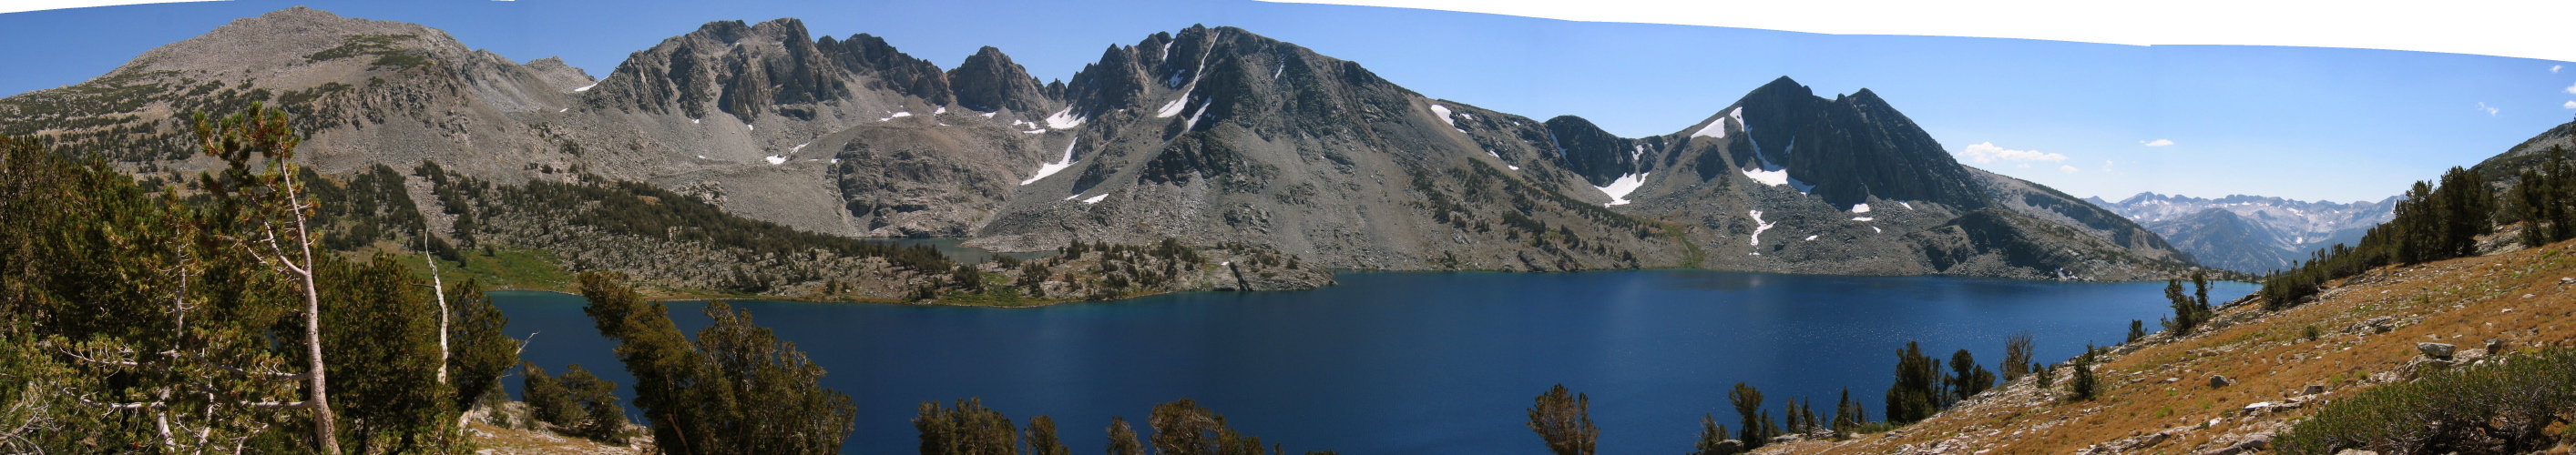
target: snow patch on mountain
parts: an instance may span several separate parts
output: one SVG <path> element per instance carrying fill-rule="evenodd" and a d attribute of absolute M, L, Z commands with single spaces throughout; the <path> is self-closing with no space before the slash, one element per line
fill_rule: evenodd
<path fill-rule="evenodd" d="M 1072 106 L 1051 115 L 1045 119 L 1047 126 L 1052 129 L 1068 129 L 1076 127 L 1080 125 L 1088 119 L 1086 117 L 1074 115 Z"/>
<path fill-rule="evenodd" d="M 1453 116 L 1453 111 L 1445 106 L 1438 104 L 1431 104 L 1429 107 L 1445 124 L 1462 133 L 1466 132 L 1462 129 L 1458 128 L 1455 123 Z M 1465 114 L 1454 114 L 1455 115 L 1463 116 Z"/>
<path fill-rule="evenodd" d="M 1633 202 L 1623 198 L 1645 184 L 1643 179 L 1651 173 L 1640 173 L 1622 176 L 1606 186 L 1595 187 L 1613 199 L 1611 201 L 1604 206 L 1614 206 L 1627 204 Z"/>
<path fill-rule="evenodd" d="M 1742 119 L 1742 107 L 1734 108 L 1727 116 L 1712 121 L 1701 129 L 1693 133 L 1690 137 L 1701 137 L 1726 138 L 1727 133 L 1725 128 L 1726 120 L 1733 119 L 1740 130 L 1749 132 L 1749 127 Z"/>
<path fill-rule="evenodd" d="M 1201 105 L 1195 110 L 1189 118 L 1185 120 L 1185 126 L 1184 131 L 1195 130 L 1195 125 L 1206 112 L 1208 107 L 1212 104 L 1213 99 L 1211 98 L 1203 101 Z"/>
<path fill-rule="evenodd" d="M 1749 214 L 1757 224 L 1756 230 L 1751 237 L 1751 245 L 1755 246 L 1759 246 L 1759 236 L 1764 232 L 1776 226 L 1776 223 L 1770 222 L 1766 222 L 1762 220 L 1762 211 L 1758 210 L 1749 210 Z M 1753 255 L 1760 255 L 1759 252 L 1754 252 Z"/>
<path fill-rule="evenodd" d="M 1041 167 L 1036 171 L 1032 177 L 1019 183 L 1024 186 L 1028 185 L 1068 168 L 1074 163 L 1073 155 L 1075 147 L 1079 141 L 1078 137 L 1067 144 L 1062 159 L 1054 163 L 1041 163 Z"/>

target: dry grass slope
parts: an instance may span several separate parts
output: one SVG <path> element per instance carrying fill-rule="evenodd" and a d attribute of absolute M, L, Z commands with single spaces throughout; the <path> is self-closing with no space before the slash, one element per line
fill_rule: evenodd
<path fill-rule="evenodd" d="M 2417 351 L 2417 342 L 2457 344 L 2461 363 L 2477 363 L 2492 341 L 2509 353 L 2576 341 L 2576 264 L 2576 241 L 2546 247 L 2377 270 L 2335 283 L 2318 301 L 2279 312 L 2265 312 L 2250 298 L 2225 307 L 2211 327 L 2177 340 L 2158 333 L 2133 346 L 2117 346 L 2096 370 L 2104 384 L 2103 398 L 2084 402 L 2064 402 L 2065 370 L 2060 369 L 2059 390 L 2037 390 L 2033 378 L 2022 378 L 1916 425 L 1885 433 L 1861 435 L 1845 441 L 1813 441 L 1767 447 L 1759 453 L 1798 454 L 2061 454 L 2074 453 L 2223 454 L 2263 452 L 2264 442 L 2332 401 L 2378 385 L 2409 380 L 2416 371 L 2440 366 Z M 2228 385 L 2212 386 L 2212 375 L 2227 377 Z M 2562 445 L 2543 453 L 2569 453 Z"/>

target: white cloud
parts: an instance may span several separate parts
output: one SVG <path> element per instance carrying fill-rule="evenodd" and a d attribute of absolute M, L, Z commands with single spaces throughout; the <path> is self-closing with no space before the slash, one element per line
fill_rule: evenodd
<path fill-rule="evenodd" d="M 2158 147 L 2169 146 L 2175 144 L 2171 141 L 2166 139 L 2159 139 L 2152 141 L 2141 141 L 2142 144 L 2149 147 Z"/>
<path fill-rule="evenodd" d="M 2563 65 L 2554 65 L 2549 69 L 2553 73 L 2558 73 L 2563 67 Z"/>
<path fill-rule="evenodd" d="M 2572 94 L 2576 94 L 2576 85 L 2572 85 L 2562 91 Z"/>
<path fill-rule="evenodd" d="M 2489 106 L 2480 101 L 2476 110 L 2486 113 L 2492 117 L 2498 115 L 2500 109 Z M 2570 87 L 2571 92 L 2576 92 L 2576 87 Z"/>
<path fill-rule="evenodd" d="M 2080 172 L 2079 168 L 2069 165 L 2063 165 L 2058 169 L 2065 173 L 2072 174 Z"/>
<path fill-rule="evenodd" d="M 2106 160 L 2101 170 L 2103 172 L 2108 173 L 2112 172 L 2112 169 L 2116 161 Z"/>
<path fill-rule="evenodd" d="M 2570 109 L 2576 109 L 2576 101 L 2569 101 L 2562 105 L 2562 107 Z"/>
<path fill-rule="evenodd" d="M 1998 160 L 2009 161 L 2045 161 L 2058 162 L 2066 160 L 2066 156 L 2059 154 L 2025 150 L 2009 150 L 1995 145 L 1990 142 L 1968 145 L 1960 154 L 1977 163 L 1991 163 Z"/>

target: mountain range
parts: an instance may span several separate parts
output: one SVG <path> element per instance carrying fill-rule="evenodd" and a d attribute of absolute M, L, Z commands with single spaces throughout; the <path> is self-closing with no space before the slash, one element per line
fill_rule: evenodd
<path fill-rule="evenodd" d="M 2356 245 L 2369 229 L 2393 218 L 2393 210 L 2400 197 L 2393 196 L 2376 202 L 2359 201 L 2348 203 L 2298 201 L 2275 197 L 2236 195 L 2212 199 L 2145 192 L 2113 203 L 2093 196 L 2086 201 L 2110 210 L 2153 230 L 2206 266 L 2252 273 L 2289 269 L 2295 262 L 2309 259 L 2312 252 L 2337 244 Z"/>
<path fill-rule="evenodd" d="M 0 99 L 0 134 L 49 137 L 62 152 L 100 156 L 143 177 L 173 179 L 217 163 L 195 155 L 185 120 L 194 112 L 227 113 L 259 101 L 288 111 L 308 138 L 300 160 L 326 173 L 353 174 L 377 165 L 408 169 L 428 160 L 463 177 L 504 184 L 632 180 L 701 201 L 733 215 L 841 237 L 968 237 L 967 244 L 999 251 L 1051 250 L 1075 241 L 1141 244 L 1169 238 L 1196 245 L 1257 244 L 1327 267 L 1410 270 L 1563 270 L 1676 267 L 1808 273 L 1933 274 L 2088 280 L 2160 279 L 2197 265 L 2192 254 L 2122 214 L 2034 183 L 1962 165 L 1886 99 L 1867 89 L 1826 98 L 1784 76 L 1670 134 L 1621 138 L 1574 116 L 1535 119 L 1417 94 L 1354 63 L 1235 28 L 1194 26 L 1111 47 L 1067 80 L 1042 81 L 990 46 L 946 70 L 867 34 L 814 38 L 797 19 L 714 22 L 638 51 L 600 78 L 551 58 L 520 63 L 466 46 L 441 31 L 415 24 L 346 18 L 299 6 L 233 22 L 203 35 L 157 48 L 94 80 Z M 413 199 L 447 238 L 476 235 L 427 184 L 410 184 Z"/>

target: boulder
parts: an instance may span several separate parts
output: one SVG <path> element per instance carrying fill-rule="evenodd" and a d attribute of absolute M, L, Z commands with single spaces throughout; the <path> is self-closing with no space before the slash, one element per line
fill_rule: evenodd
<path fill-rule="evenodd" d="M 2366 450 L 2354 449 L 2346 449 L 2335 454 L 2336 455 L 2380 455 L 2380 452 Z"/>
<path fill-rule="evenodd" d="M 2300 395 L 2316 395 L 2324 393 L 2325 389 L 2325 386 L 2320 384 L 2311 384 L 2304 387 L 2301 391 Z"/>
<path fill-rule="evenodd" d="M 2440 359 L 2446 359 L 2451 357 L 2456 353 L 2457 349 L 2455 345 L 2443 343 L 2425 342 L 2420 342 L 2415 346 L 2419 351 L 2428 357 Z"/>
<path fill-rule="evenodd" d="M 2233 382 L 2232 380 L 2222 375 L 2214 375 L 2216 374 L 2210 376 L 2208 382 L 2210 387 L 2215 388 L 2222 388 L 2227 386 Z"/>
<path fill-rule="evenodd" d="M 1723 454 L 1740 453 L 1745 451 L 1743 442 L 1739 440 L 1730 439 L 1720 441 L 1715 444 L 1709 452 Z"/>
<path fill-rule="evenodd" d="M 2484 348 L 2490 356 L 2504 353 L 2507 346 L 2504 340 L 2500 339 L 2487 339 Z"/>

